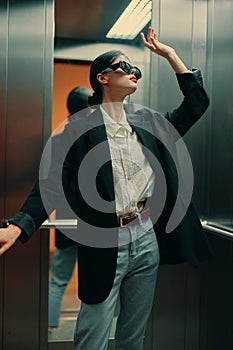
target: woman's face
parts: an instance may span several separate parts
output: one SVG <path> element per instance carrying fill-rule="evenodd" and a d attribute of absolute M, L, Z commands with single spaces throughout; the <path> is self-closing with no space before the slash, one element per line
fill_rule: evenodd
<path fill-rule="evenodd" d="M 137 79 L 134 74 L 134 69 L 130 74 L 126 74 L 121 68 L 117 68 L 116 70 L 110 72 L 104 73 L 103 72 L 105 80 L 106 78 L 105 84 L 103 84 L 103 88 L 105 87 L 111 92 L 121 94 L 123 98 L 130 94 L 132 94 L 137 88 Z M 112 65 L 117 63 L 120 61 L 125 61 L 129 63 L 130 63 L 128 58 L 122 55 L 119 55 L 112 63 Z"/>

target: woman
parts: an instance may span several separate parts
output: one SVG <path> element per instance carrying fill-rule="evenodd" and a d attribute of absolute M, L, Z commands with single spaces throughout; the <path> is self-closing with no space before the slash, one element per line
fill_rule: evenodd
<path fill-rule="evenodd" d="M 27 200 L 19 213 L 9 221 L 9 227 L 0 231 L 0 254 L 6 252 L 18 238 L 22 241 L 26 241 L 47 217 L 63 191 L 67 201 L 78 218 L 78 227 L 76 239 L 78 243 L 79 297 L 82 302 L 75 330 L 75 350 L 106 350 L 117 297 L 120 296 L 120 311 L 116 327 L 115 346 L 116 350 L 142 350 L 146 325 L 152 306 L 159 263 L 174 263 L 188 261 L 195 266 L 209 255 L 209 248 L 199 220 L 192 206 L 184 202 L 185 194 L 180 195 L 180 181 L 176 166 L 176 142 L 179 137 L 183 136 L 204 113 L 210 102 L 203 87 L 200 71 L 190 72 L 172 48 L 159 42 L 154 29 L 150 27 L 147 34 L 147 39 L 141 34 L 144 45 L 153 52 L 165 58 L 175 72 L 184 97 L 179 107 L 163 116 L 146 108 L 124 104 L 125 98 L 136 90 L 141 74 L 140 70 L 132 65 L 123 52 L 111 51 L 97 57 L 93 62 L 90 72 L 90 82 L 94 91 L 90 101 L 95 110 L 89 118 L 80 118 L 66 126 L 64 133 L 64 143 L 56 153 L 51 170 L 51 181 L 40 182 L 40 190 L 42 194 L 52 193 L 47 202 L 41 200 L 37 186 Z M 69 189 L 73 180 L 75 188 L 76 204 L 71 205 Z M 62 187 L 54 174 L 56 168 L 62 168 Z M 180 205 L 174 215 L 173 207 L 177 207 L 178 202 Z"/>

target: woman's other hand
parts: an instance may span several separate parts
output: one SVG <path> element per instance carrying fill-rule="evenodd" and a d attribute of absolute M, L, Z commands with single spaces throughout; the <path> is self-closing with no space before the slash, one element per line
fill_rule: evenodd
<path fill-rule="evenodd" d="M 0 231 L 0 256 L 2 255 L 14 244 L 21 233 L 22 230 L 19 227 L 12 224 L 5 228 L 1 228 Z"/>

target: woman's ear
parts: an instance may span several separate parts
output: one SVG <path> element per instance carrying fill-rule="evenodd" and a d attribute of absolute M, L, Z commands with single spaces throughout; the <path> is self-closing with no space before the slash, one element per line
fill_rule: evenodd
<path fill-rule="evenodd" d="M 98 73 L 96 77 L 97 81 L 101 84 L 104 85 L 102 84 L 107 84 L 108 80 L 107 76 L 101 73 Z"/>

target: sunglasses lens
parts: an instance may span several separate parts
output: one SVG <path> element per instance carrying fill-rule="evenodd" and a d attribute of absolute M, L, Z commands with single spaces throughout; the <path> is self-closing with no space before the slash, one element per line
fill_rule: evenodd
<path fill-rule="evenodd" d="M 128 63 L 124 61 L 121 61 L 120 63 L 120 67 L 126 74 L 130 74 L 131 71 L 133 67 Z"/>
<path fill-rule="evenodd" d="M 139 68 L 137 67 L 133 67 L 135 70 L 134 74 L 136 77 L 138 81 L 142 76 L 142 74 Z"/>
<path fill-rule="evenodd" d="M 126 74 L 130 74 L 134 68 L 134 75 L 136 76 L 137 80 L 141 78 L 142 75 L 140 69 L 137 67 L 135 67 L 131 65 L 127 62 L 123 61 L 120 62 L 120 67 Z"/>

